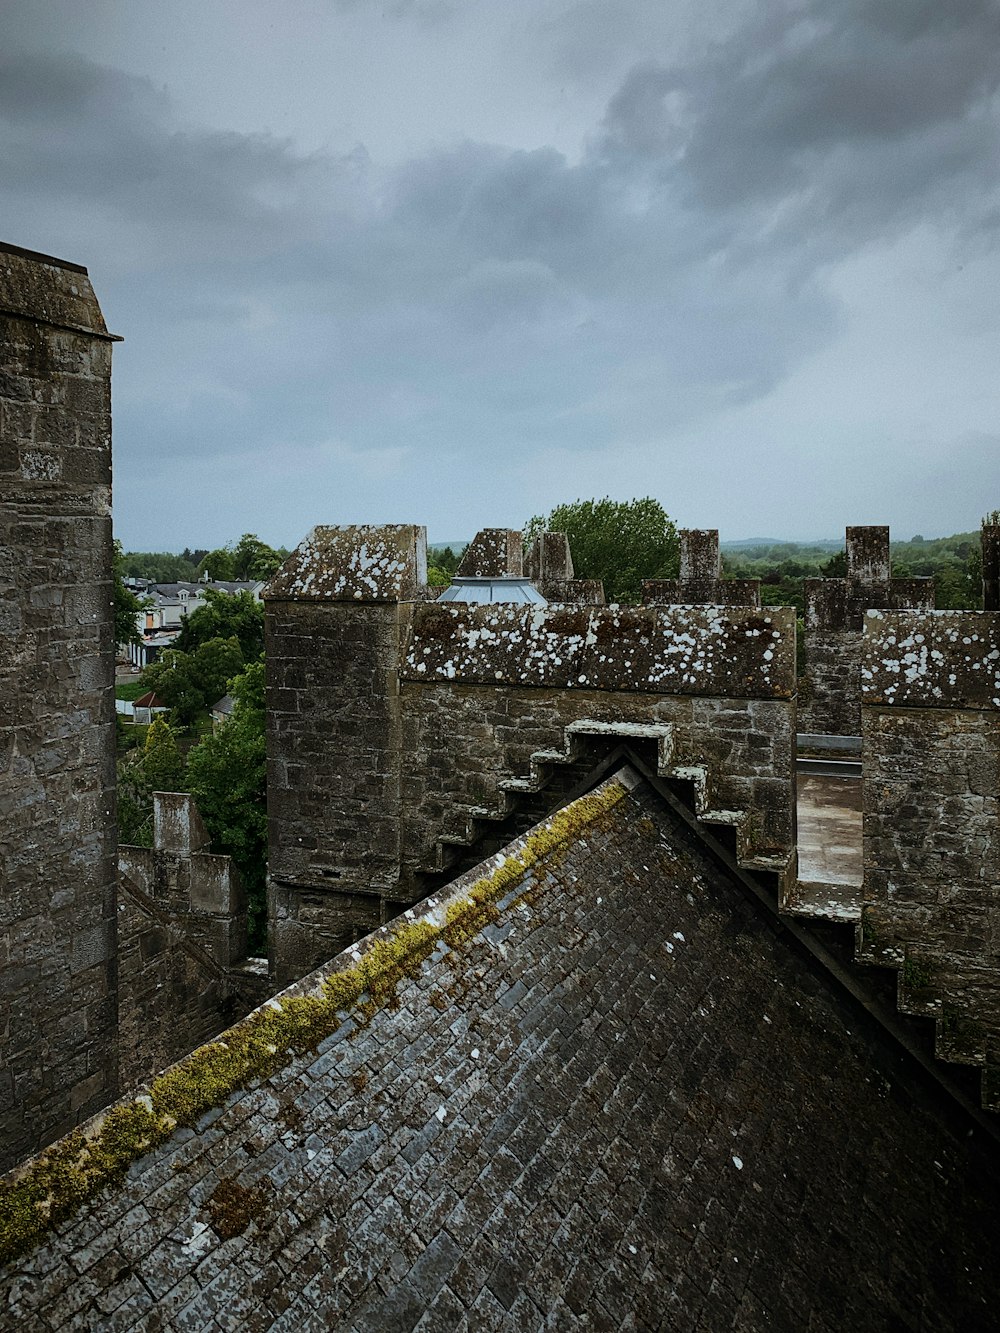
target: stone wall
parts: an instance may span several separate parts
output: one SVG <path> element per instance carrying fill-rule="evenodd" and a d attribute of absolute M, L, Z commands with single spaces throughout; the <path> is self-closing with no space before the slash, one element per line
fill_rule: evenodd
<path fill-rule="evenodd" d="M 846 531 L 847 576 L 842 579 L 805 579 L 805 679 L 800 685 L 799 730 L 816 734 L 859 736 L 861 724 L 861 695 L 859 671 L 862 652 L 862 623 L 866 611 L 873 608 L 930 610 L 933 606 L 933 580 L 929 578 L 898 579 L 891 576 L 888 527 L 849 527 Z"/>
<path fill-rule="evenodd" d="M 154 841 L 151 849 L 127 846 L 119 848 L 119 1060 L 122 1087 L 132 1087 L 177 1060 L 267 997 L 266 980 L 247 968 L 247 899 L 230 857 L 211 854 L 209 837 L 191 797 L 180 793 L 154 793 Z"/>
<path fill-rule="evenodd" d="M 674 766 L 701 784 L 700 797 L 733 823 L 747 851 L 790 856 L 794 840 L 794 612 L 784 609 L 541 607 L 413 601 L 418 529 L 366 530 L 365 540 L 412 553 L 407 574 L 385 578 L 377 598 L 368 585 L 358 597 L 335 569 L 362 539 L 346 530 L 300 548 L 266 591 L 268 646 L 268 725 L 272 967 L 279 985 L 297 978 L 428 891 L 421 874 L 444 868 L 436 850 L 478 810 L 503 815 L 502 781 L 524 779 L 538 750 L 565 751 L 568 726 L 585 721 L 670 730 Z M 500 529 L 482 532 L 470 548 L 469 577 L 498 577 L 520 570 L 519 534 Z M 314 590 L 336 586 L 335 596 Z"/>
<path fill-rule="evenodd" d="M 712 604 L 760 607 L 760 581 L 755 579 L 723 579 L 718 530 L 693 530 L 683 529 L 679 531 L 680 549 L 679 579 L 643 580 L 643 605 Z"/>
<path fill-rule="evenodd" d="M 983 524 L 981 531 L 982 578 L 983 592 L 983 609 L 987 611 L 1000 612 L 1000 525 Z"/>
<path fill-rule="evenodd" d="M 85 269 L 8 246 L 0 246 L 0 720 L 0 1043 L 0 1168 L 7 1166 L 107 1104 L 117 1091 L 115 922 L 116 844 L 114 781 L 110 405 L 111 340 Z"/>
<path fill-rule="evenodd" d="M 871 612 L 866 616 L 862 675 L 864 744 L 864 904 L 860 956 L 900 967 L 903 1007 L 938 1018 L 939 1054 L 982 1065 L 1000 1066 L 1000 623 L 997 613 L 941 612 L 902 615 Z M 987 1103 L 1000 1108 L 1000 1088 L 987 1088 Z"/>
<path fill-rule="evenodd" d="M 403 639 L 418 591 L 427 582 L 425 529 L 404 526 L 388 528 L 316 528 L 263 592 L 266 610 L 269 855 L 269 943 L 273 973 L 280 985 L 301 976 L 384 919 L 384 899 L 395 892 L 400 866 L 400 727 L 398 672 Z"/>
<path fill-rule="evenodd" d="M 534 537 L 525 565 L 525 572 L 549 603 L 558 603 L 603 605 L 605 601 L 603 584 L 600 580 L 580 579 L 576 578 L 568 539 L 564 533 L 544 531 Z"/>

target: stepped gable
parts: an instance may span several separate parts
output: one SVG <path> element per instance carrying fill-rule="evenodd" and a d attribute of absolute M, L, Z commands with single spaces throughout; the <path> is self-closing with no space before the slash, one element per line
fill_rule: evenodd
<path fill-rule="evenodd" d="M 1000 1220 L 997 1171 L 965 1124 L 948 1123 L 920 1075 L 694 843 L 645 782 L 628 769 L 402 920 L 424 943 L 390 1003 L 342 1014 L 341 1027 L 303 1055 L 273 1054 L 271 1072 L 133 1162 L 125 1179 L 88 1203 L 12 1266 L 0 1285 L 0 1308 L 23 1327 L 210 1328 L 455 1329 L 552 1327 L 811 1330 L 982 1330 L 994 1326 L 994 1240 Z M 388 947 L 390 926 L 273 1001 L 284 1012 Z M 175 1100 L 184 1093 L 183 1070 L 204 1069 L 205 1050 L 174 1071 Z M 241 1029 L 279 1015 L 267 1005 Z M 384 1000 L 374 969 L 369 994 Z M 237 1051 L 240 1027 L 224 1036 Z"/>

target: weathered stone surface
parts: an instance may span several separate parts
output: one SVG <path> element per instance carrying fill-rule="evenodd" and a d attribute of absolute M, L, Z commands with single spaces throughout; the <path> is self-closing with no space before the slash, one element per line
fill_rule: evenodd
<path fill-rule="evenodd" d="M 605 601 L 603 583 L 599 580 L 576 579 L 568 539 L 564 533 L 544 531 L 536 535 L 525 564 L 526 573 L 549 603 L 603 605 Z"/>
<path fill-rule="evenodd" d="M 417 608 L 403 666 L 403 678 L 416 681 L 448 680 L 466 684 L 498 683 L 564 689 L 631 690 L 666 694 L 790 698 L 795 695 L 794 610 L 774 607 L 764 612 L 742 609 L 609 607 L 589 609 L 430 604 Z"/>
<path fill-rule="evenodd" d="M 1000 709 L 1000 613 L 951 611 L 895 614 L 873 611 L 866 614 L 861 664 L 861 690 L 864 704 L 890 704 L 902 707 Z"/>
<path fill-rule="evenodd" d="M 859 735 L 861 722 L 860 673 L 863 622 L 867 612 L 873 608 L 929 610 L 933 607 L 933 580 L 928 578 L 902 579 L 891 578 L 888 527 L 849 527 L 846 532 L 847 576 L 843 579 L 805 579 L 805 633 L 806 677 L 800 686 L 800 729 L 817 734 Z"/>
<path fill-rule="evenodd" d="M 340 602 L 266 602 L 269 853 L 269 945 L 280 985 L 301 976 L 385 919 L 382 898 L 394 895 L 398 878 L 400 825 L 400 710 L 397 679 L 401 645 L 411 608 L 391 603 L 361 606 Z"/>
<path fill-rule="evenodd" d="M 679 766 L 703 765 L 711 774 L 711 803 L 723 809 L 755 812 L 754 839 L 760 851 L 791 851 L 794 838 L 795 715 L 793 706 L 784 700 L 672 697 L 636 693 L 493 686 L 403 683 L 402 700 L 404 754 L 415 757 L 406 765 L 401 896 L 412 900 L 421 894 L 420 868 L 427 865 L 435 841 L 445 834 L 457 834 L 477 811 L 503 808 L 502 782 L 528 776 L 534 753 L 563 751 L 568 726 L 582 718 L 616 724 L 672 724 L 674 762 Z"/>
<path fill-rule="evenodd" d="M 229 857 L 210 853 L 210 839 L 191 796 L 180 793 L 154 793 L 154 847 L 119 847 L 118 949 L 119 953 L 119 1050 L 121 1087 L 134 1087 L 213 1036 L 264 998 L 260 981 L 242 970 L 247 954 L 247 897 Z"/>
<path fill-rule="evenodd" d="M 0 608 L 0 1038 L 4 1046 L 0 1082 L 0 1167 L 6 1167 L 105 1104 L 117 1091 L 116 1049 L 114 734 L 110 494 L 110 390 L 111 342 L 85 269 L 0 245 Z"/>
<path fill-rule="evenodd" d="M 523 550 L 523 539 L 520 531 L 497 528 L 481 530 L 469 544 L 456 571 L 456 577 L 469 577 L 492 578 L 508 576 L 520 576 L 524 573 Z"/>
<path fill-rule="evenodd" d="M 983 606 L 984 611 L 1000 612 L 1000 525 L 983 524 L 981 531 Z"/>
<path fill-rule="evenodd" d="M 357 526 L 316 526 L 291 554 L 263 591 L 264 600 L 286 599 L 325 601 L 395 602 L 419 596 L 427 581 L 426 550 L 426 528 L 411 525 Z"/>
<path fill-rule="evenodd" d="M 678 579 L 643 580 L 642 604 L 649 606 L 685 604 L 760 607 L 760 581 L 753 579 L 745 580 L 723 579 L 718 530 L 681 529 L 678 534 L 680 543 L 680 566 Z"/>
<path fill-rule="evenodd" d="M 961 1125 L 947 1124 L 913 1071 L 836 989 L 768 926 L 640 787 L 607 817 L 552 852 L 502 902 L 499 917 L 455 953 L 442 945 L 366 1025 L 346 1028 L 133 1166 L 126 1181 L 93 1201 L 1 1281 L 0 1307 L 13 1326 L 43 1330 L 82 1327 L 189 1329 L 450 1329 L 636 1328 L 889 1333 L 919 1327 L 954 1333 L 991 1328 L 995 1290 L 993 1240 L 1000 1222 L 998 1172 Z"/>
<path fill-rule="evenodd" d="M 1000 614 L 944 611 L 909 615 L 870 612 L 866 619 L 862 678 L 864 706 L 864 904 L 860 948 L 863 958 L 901 967 L 900 999 L 907 1010 L 932 1014 L 939 1022 L 938 1045 L 945 1057 L 1000 1070 Z M 993 1087 L 991 1073 L 984 1088 L 986 1104 L 1000 1108 L 1000 1087 Z"/>

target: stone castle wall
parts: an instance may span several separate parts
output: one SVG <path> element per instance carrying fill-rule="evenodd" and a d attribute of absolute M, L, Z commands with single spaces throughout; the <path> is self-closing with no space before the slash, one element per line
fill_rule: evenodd
<path fill-rule="evenodd" d="M 53 1139 L 112 1099 L 117 1092 L 115 921 L 116 858 L 112 611 L 110 338 L 85 269 L 0 244 L 0 729 L 0 1041 L 0 1170 Z"/>
<path fill-rule="evenodd" d="M 267 996 L 266 979 L 247 971 L 247 899 L 230 857 L 211 854 L 209 836 L 189 794 L 155 792 L 153 848 L 123 846 L 119 850 L 119 1053 L 121 1086 L 126 1089 L 144 1081 L 214 1035 Z"/>
<path fill-rule="evenodd" d="M 935 1015 L 951 1057 L 1000 1066 L 1000 746 L 1000 615 L 995 613 L 947 612 L 892 614 L 872 612 L 866 617 L 862 674 L 864 726 L 864 876 L 863 957 L 902 967 L 901 986 L 906 1006 Z M 1000 1107 L 999 1088 L 987 1100 Z"/>
<path fill-rule="evenodd" d="M 898 579 L 891 576 L 888 527 L 848 527 L 846 531 L 847 576 L 842 579 L 805 579 L 805 636 L 806 678 L 800 690 L 799 725 L 802 732 L 855 736 L 861 732 L 861 690 L 862 626 L 865 613 L 871 608 L 928 610 L 933 607 L 934 589 L 931 578 Z"/>
<path fill-rule="evenodd" d="M 733 813 L 755 811 L 748 839 L 759 848 L 790 854 L 794 840 L 794 614 L 786 609 L 534 607 L 417 601 L 422 529 L 322 529 L 299 548 L 265 592 L 269 667 L 268 726 L 272 962 L 278 984 L 287 984 L 425 894 L 436 846 L 483 808 L 499 810 L 504 801 L 498 783 L 526 777 L 536 750 L 565 750 L 567 726 L 581 722 L 673 725 L 674 763 L 710 769 L 711 803 Z M 499 528 L 481 533 L 464 568 L 481 577 L 500 577 L 523 568 L 519 535 Z M 553 581 L 568 586 L 572 567 L 551 541 L 544 552 Z M 391 556 L 375 577 L 359 583 L 354 574 L 376 549 Z"/>

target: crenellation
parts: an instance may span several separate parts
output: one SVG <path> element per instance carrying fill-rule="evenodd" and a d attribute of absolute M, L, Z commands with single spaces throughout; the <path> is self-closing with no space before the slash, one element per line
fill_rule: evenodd
<path fill-rule="evenodd" d="M 1000 525 L 983 523 L 981 530 L 981 546 L 983 610 L 995 612 L 1000 611 Z"/>
<path fill-rule="evenodd" d="M 649 579 L 643 581 L 642 598 L 643 606 L 706 605 L 761 607 L 760 582 L 755 579 L 723 579 L 718 530 L 683 529 L 678 532 L 680 547 L 680 571 L 678 579 Z"/>
<path fill-rule="evenodd" d="M 801 688 L 801 730 L 819 734 L 856 735 L 860 733 L 862 628 L 866 614 L 872 609 L 925 611 L 933 608 L 934 584 L 931 578 L 895 578 L 891 576 L 888 526 L 846 528 L 847 574 L 843 579 L 808 579 L 804 580 L 806 676 Z"/>
<path fill-rule="evenodd" d="M 523 539 L 521 531 L 498 528 L 482 529 L 469 544 L 463 555 L 456 572 L 456 577 L 483 578 L 498 578 L 508 576 L 522 576 L 524 572 Z"/>

